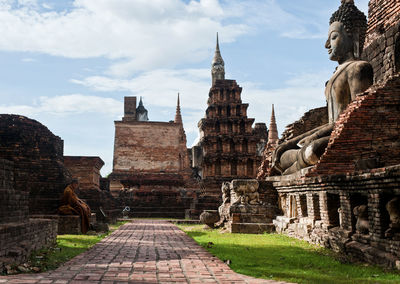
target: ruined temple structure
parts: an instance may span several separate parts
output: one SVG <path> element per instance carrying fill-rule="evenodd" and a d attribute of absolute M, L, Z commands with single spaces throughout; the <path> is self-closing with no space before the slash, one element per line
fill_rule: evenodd
<path fill-rule="evenodd" d="M 18 169 L 14 177 L 16 190 L 23 190 L 29 192 L 29 210 L 30 214 L 50 215 L 57 213 L 58 203 L 61 196 L 66 185 L 71 179 L 70 173 L 65 168 L 63 162 L 63 140 L 59 137 L 54 135 L 47 127 L 36 121 L 23 116 L 2 114 L 0 117 L 0 158 L 14 162 L 14 167 Z"/>
<path fill-rule="evenodd" d="M 202 195 L 203 199 L 197 207 L 200 212 L 203 209 L 217 209 L 220 203 L 220 189 L 222 182 L 238 179 L 255 178 L 258 166 L 261 162 L 262 152 L 267 141 L 268 132 L 265 123 L 256 123 L 255 128 L 251 128 L 255 119 L 247 117 L 247 109 L 249 105 L 242 102 L 241 97 L 242 88 L 237 84 L 235 80 L 229 80 L 225 79 L 225 74 L 224 63 L 219 49 L 218 34 L 215 55 L 212 62 L 212 85 L 210 89 L 205 117 L 199 121 L 198 125 L 200 133 L 200 140 L 198 144 L 192 148 L 192 159 L 193 167 L 196 168 L 202 181 Z"/>
<path fill-rule="evenodd" d="M 125 97 L 125 114 L 121 121 L 115 121 L 115 136 L 113 170 L 109 177 L 110 192 L 120 200 L 121 204 L 130 208 L 129 215 L 137 217 L 174 217 L 181 218 L 185 217 L 185 212 L 190 209 L 190 203 L 193 198 L 193 188 L 197 187 L 197 183 L 192 177 L 192 171 L 190 167 L 188 151 L 186 147 L 186 135 L 183 127 L 180 106 L 179 93 L 174 121 L 164 122 L 148 121 L 147 112 L 142 102 L 136 108 L 136 97 Z"/>
<path fill-rule="evenodd" d="M 340 252 L 350 258 L 368 262 L 390 268 L 400 267 L 400 85 L 400 5 L 397 0 L 370 0 L 369 5 L 369 20 L 362 58 L 372 64 L 374 83 L 371 87 L 355 96 L 334 122 L 327 146 L 324 152 L 315 165 L 303 169 L 295 173 L 281 176 L 276 172 L 266 179 L 279 193 L 279 205 L 282 212 L 274 221 L 277 231 L 328 247 Z M 292 138 L 326 123 L 326 108 L 320 108 L 309 112 L 300 120 L 289 126 L 280 142 L 281 146 Z M 342 6 L 354 5 L 352 1 L 342 1 Z"/>
<path fill-rule="evenodd" d="M 258 168 L 257 179 L 261 179 L 265 178 L 268 174 L 268 170 L 270 162 L 270 158 L 273 151 L 275 150 L 279 143 L 279 138 L 276 121 L 275 114 L 274 105 L 272 105 L 272 109 L 269 129 L 268 134 L 268 141 L 264 149 L 263 156 L 269 158 L 266 158 L 262 159 L 260 167 Z"/>
<path fill-rule="evenodd" d="M 56 238 L 58 221 L 56 216 L 60 198 L 64 188 L 71 178 L 63 163 L 63 141 L 40 123 L 25 116 L 1 114 L 0 119 L 0 273 L 6 264 L 18 264 L 25 261 L 32 251 L 53 244 Z"/>
<path fill-rule="evenodd" d="M 91 209 L 92 213 L 95 213 L 97 221 L 101 223 L 115 223 L 116 219 L 122 214 L 122 207 L 116 199 L 111 194 L 107 186 L 101 186 L 101 179 L 102 179 L 100 171 L 104 164 L 104 162 L 100 157 L 78 156 L 64 156 L 64 164 L 65 166 L 71 174 L 73 178 L 79 180 L 79 187 L 77 190 L 77 195 L 87 203 Z"/>

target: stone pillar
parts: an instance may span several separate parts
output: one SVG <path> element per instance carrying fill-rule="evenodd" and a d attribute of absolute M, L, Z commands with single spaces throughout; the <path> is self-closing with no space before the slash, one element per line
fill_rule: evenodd
<path fill-rule="evenodd" d="M 383 194 L 375 193 L 372 193 L 368 194 L 368 214 L 370 230 L 369 229 L 369 234 L 377 238 L 380 238 L 384 236 L 385 230 L 384 225 L 382 222 L 382 214 L 381 210 L 386 210 L 385 207 L 385 198 L 381 195 Z"/>
<path fill-rule="evenodd" d="M 352 225 L 352 216 L 353 214 L 351 206 L 350 198 L 350 194 L 346 192 L 341 192 L 340 195 L 340 202 L 341 206 L 340 209 L 341 211 L 339 216 L 340 218 L 340 227 L 345 230 L 351 231 L 355 230 Z"/>
<path fill-rule="evenodd" d="M 300 196 L 299 194 L 295 194 L 294 196 L 296 200 L 297 216 L 299 217 L 303 217 L 302 211 L 301 207 Z"/>
<path fill-rule="evenodd" d="M 135 121 L 136 119 L 136 97 L 124 97 L 124 114 L 123 121 Z"/>
<path fill-rule="evenodd" d="M 324 191 L 319 193 L 320 211 L 321 219 L 324 225 L 329 225 L 328 207 L 327 202 L 327 192 Z"/>
<path fill-rule="evenodd" d="M 308 217 L 313 218 L 311 219 L 315 220 L 315 212 L 313 199 L 313 195 L 312 193 L 308 193 L 306 194 L 307 208 L 307 213 Z"/>

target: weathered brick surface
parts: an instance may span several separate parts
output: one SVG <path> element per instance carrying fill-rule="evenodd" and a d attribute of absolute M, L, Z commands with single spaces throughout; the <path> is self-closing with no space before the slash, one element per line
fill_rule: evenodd
<path fill-rule="evenodd" d="M 80 234 L 82 233 L 81 226 L 81 218 L 80 216 L 72 215 L 66 216 L 60 215 L 58 218 L 58 234 Z"/>
<path fill-rule="evenodd" d="M 363 58 L 372 64 L 374 71 L 374 78 L 375 82 L 385 80 L 396 73 L 400 71 L 400 32 L 399 28 L 400 12 L 400 6 L 397 0 L 374 0 L 369 2 L 369 16 L 366 43 L 363 54 Z"/>
<path fill-rule="evenodd" d="M 178 184 L 169 186 L 163 185 L 142 185 L 132 186 L 125 190 L 121 191 L 118 197 L 124 209 L 126 205 L 130 207 L 130 211 L 125 213 L 126 216 L 135 217 L 155 217 L 178 218 L 185 218 L 186 210 L 189 210 L 191 205 L 192 200 L 197 197 L 192 194 L 194 194 L 193 190 L 185 188 L 184 185 L 179 186 Z"/>
<path fill-rule="evenodd" d="M 28 217 L 29 207 L 29 192 L 18 190 L 20 191 L 15 190 L 14 185 L 14 163 L 8 160 L 0 159 L 0 224 L 6 223 L 17 222 L 21 222 L 26 221 Z"/>
<path fill-rule="evenodd" d="M 16 223 L 0 224 L 0 270 L 2 270 L 3 266 L 7 264 L 19 264 L 27 260 L 32 251 L 54 244 L 57 234 L 57 219 L 28 219 L 21 223 Z"/>
<path fill-rule="evenodd" d="M 64 156 L 64 163 L 65 167 L 69 170 L 73 177 L 79 180 L 79 188 L 83 190 L 88 189 L 88 190 L 95 189 L 100 189 L 100 180 L 101 176 L 100 171 L 104 165 L 104 161 L 99 157 L 77 156 Z"/>
<path fill-rule="evenodd" d="M 286 126 L 284 131 L 281 136 L 280 143 L 289 140 L 317 127 L 328 123 L 328 117 L 327 106 L 323 107 L 312 109 L 304 114 L 300 119 L 293 123 Z"/>
<path fill-rule="evenodd" d="M 213 256 L 174 225 L 164 221 L 139 220 L 126 224 L 86 252 L 74 258 L 56 270 L 48 273 L 30 275 L 0 276 L 0 283 L 94 283 L 205 283 L 255 283 L 284 283 L 270 280 L 257 279 L 235 273 L 225 263 Z"/>
<path fill-rule="evenodd" d="M 63 142 L 60 137 L 56 136 L 44 126 L 36 121 L 22 116 L 1 114 L 0 117 L 0 158 L 9 160 L 14 162 L 14 166 L 16 170 L 14 174 L 15 190 L 19 192 L 25 191 L 29 192 L 29 209 L 31 214 L 55 214 L 58 206 L 61 195 L 66 184 L 70 180 L 70 176 L 63 164 Z"/>
<path fill-rule="evenodd" d="M 183 150 L 181 145 L 180 125 L 170 122 L 126 122 L 115 122 L 116 129 L 114 151 L 114 157 L 113 172 L 117 173 L 125 171 L 159 173 L 159 172 L 172 173 L 176 173 L 183 170 L 189 163 L 183 155 L 180 161 L 179 156 L 182 155 L 182 150 L 186 153 L 186 145 Z"/>
<path fill-rule="evenodd" d="M 356 100 L 349 104 L 347 108 L 340 116 L 336 122 L 327 149 L 315 167 L 307 176 L 327 175 L 353 172 L 359 170 L 363 170 L 400 164 L 400 144 L 399 140 L 400 128 L 400 76 L 397 75 L 382 84 L 375 85 L 365 92 L 357 96 Z"/>
<path fill-rule="evenodd" d="M 369 2 L 368 23 L 368 27 L 366 41 L 366 46 L 370 44 L 373 41 L 379 38 L 380 35 L 394 25 L 400 20 L 400 7 L 397 0 L 370 0 Z"/>
<path fill-rule="evenodd" d="M 57 220 L 51 219 L 29 219 L 28 215 L 29 211 L 29 192 L 21 189 L 15 189 L 14 176 L 22 170 L 18 169 L 14 169 L 14 163 L 8 160 L 0 159 L 0 273 L 3 269 L 3 266 L 9 264 L 19 264 L 27 259 L 32 251 L 54 243 L 57 233 Z"/>

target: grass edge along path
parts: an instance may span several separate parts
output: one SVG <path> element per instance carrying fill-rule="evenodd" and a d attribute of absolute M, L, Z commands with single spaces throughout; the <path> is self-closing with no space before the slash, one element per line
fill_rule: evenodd
<path fill-rule="evenodd" d="M 34 252 L 32 254 L 29 261 L 31 266 L 38 268 L 37 272 L 44 272 L 49 270 L 53 270 L 57 268 L 74 257 L 86 251 L 116 230 L 121 226 L 130 221 L 120 221 L 116 223 L 109 225 L 109 231 L 107 232 L 97 234 L 65 235 L 58 235 L 57 238 L 56 245 L 52 247 Z"/>
<path fill-rule="evenodd" d="M 227 263 L 231 269 L 238 273 L 254 277 L 299 283 L 400 283 L 400 273 L 396 271 L 385 271 L 378 267 L 360 264 L 341 263 L 338 259 L 338 255 L 328 249 L 280 234 L 264 234 L 260 235 L 223 233 L 219 230 L 204 229 L 203 225 L 180 225 L 176 225 L 212 254 Z"/>

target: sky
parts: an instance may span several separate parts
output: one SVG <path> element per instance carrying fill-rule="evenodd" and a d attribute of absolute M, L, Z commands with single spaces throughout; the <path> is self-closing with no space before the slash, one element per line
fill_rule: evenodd
<path fill-rule="evenodd" d="M 123 96 L 142 96 L 150 121 L 169 121 L 174 119 L 177 93 L 180 93 L 182 117 L 189 147 L 194 144 L 198 136 L 197 122 L 205 115 L 209 90 L 211 86 L 211 61 L 215 51 L 216 31 L 219 35 L 221 53 L 225 63 L 226 79 L 234 79 L 243 88 L 242 101 L 249 104 L 248 116 L 269 125 L 272 104 L 274 104 L 279 134 L 284 130 L 286 125 L 299 119 L 306 110 L 325 105 L 324 86 L 337 64 L 329 60 L 325 44 L 331 14 L 340 6 L 340 0 L 329 1 L 325 0 L 51 0 L 0 0 L 0 63 L 0 113 L 10 113 L 22 115 L 39 121 L 64 140 L 64 155 L 101 157 L 106 163 L 102 170 L 104 176 L 112 171 L 114 136 L 114 121 L 123 118 Z M 367 15 L 368 0 L 355 0 L 356 5 Z"/>

